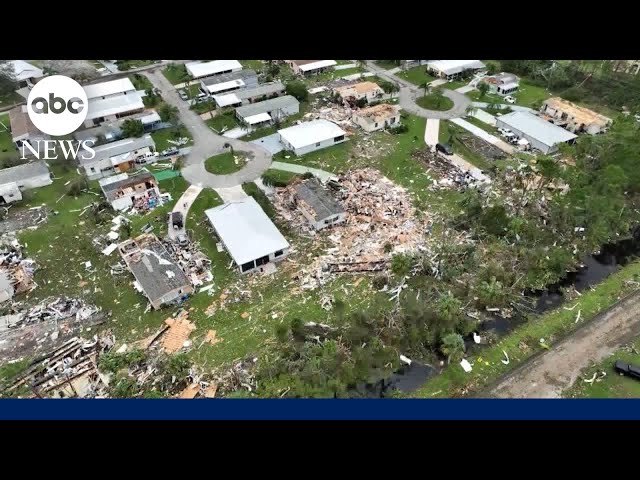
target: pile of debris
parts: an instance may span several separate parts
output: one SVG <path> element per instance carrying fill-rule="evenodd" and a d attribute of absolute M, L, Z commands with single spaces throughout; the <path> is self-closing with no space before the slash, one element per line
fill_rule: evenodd
<path fill-rule="evenodd" d="M 334 104 L 328 107 L 322 108 L 315 111 L 307 113 L 302 117 L 307 121 L 321 119 L 327 120 L 335 123 L 346 129 L 355 127 L 351 120 L 354 111 L 350 108 Z"/>
<path fill-rule="evenodd" d="M 100 308 L 85 303 L 80 299 L 61 297 L 53 300 L 48 299 L 35 306 L 27 310 L 10 315 L 12 318 L 11 324 L 6 324 L 7 328 L 13 328 L 29 324 L 53 320 L 57 321 L 66 319 L 73 316 L 78 320 L 83 320 L 100 311 Z M 3 324 L 0 321 L 0 330 Z M 0 317 L 0 319 L 6 319 L 6 317 Z"/>
<path fill-rule="evenodd" d="M 0 303 L 11 299 L 15 295 L 32 291 L 37 286 L 33 280 L 33 276 L 36 269 L 36 264 L 34 260 L 23 257 L 22 246 L 16 238 L 5 235 L 0 240 Z"/>
<path fill-rule="evenodd" d="M 99 355 L 111 349 L 115 342 L 114 336 L 109 333 L 101 337 L 95 336 L 89 341 L 76 337 L 70 339 L 62 345 L 33 361 L 12 385 L 6 389 L 6 393 L 11 393 L 19 389 L 25 389 L 27 397 L 45 397 L 64 398 L 76 397 L 83 398 L 105 398 L 110 377 L 99 372 L 97 366 L 97 360 Z"/>
<path fill-rule="evenodd" d="M 0 224 L 0 234 L 12 232 L 17 232 L 26 229 L 36 229 L 41 224 L 47 221 L 48 211 L 47 206 L 38 206 L 20 210 L 12 209 L 10 205 L 6 207 L 2 207 L 4 211 L 4 216 Z"/>
<path fill-rule="evenodd" d="M 168 240 L 164 240 L 164 245 L 171 256 L 184 272 L 195 288 L 213 280 L 213 275 L 211 271 L 211 261 L 206 254 L 201 251 L 197 242 L 190 240 L 185 246 Z"/>
<path fill-rule="evenodd" d="M 472 134 L 461 134 L 457 137 L 461 144 L 462 144 L 471 150 L 476 152 L 489 160 L 497 160 L 506 158 L 506 154 L 500 149 L 494 145 Z"/>
<path fill-rule="evenodd" d="M 427 250 L 425 243 L 429 221 L 427 217 L 417 218 L 410 194 L 403 188 L 396 185 L 377 171 L 370 169 L 352 170 L 331 184 L 336 191 L 336 198 L 347 213 L 346 222 L 332 227 L 326 238 L 334 245 L 327 249 L 325 254 L 315 258 L 309 267 L 303 269 L 300 275 L 303 279 L 301 288 L 312 289 L 325 283 L 333 273 L 374 272 L 386 269 L 393 254 Z M 310 232 L 307 221 L 290 202 L 291 195 L 290 186 L 283 189 L 278 189 L 275 201 L 275 208 L 284 216 L 291 218 L 293 223 L 300 228 Z"/>
<path fill-rule="evenodd" d="M 427 168 L 427 174 L 434 173 L 434 176 L 429 175 L 429 180 L 433 180 L 431 184 L 428 188 L 431 190 L 452 189 L 456 189 L 460 191 L 470 188 L 486 188 L 486 184 L 475 179 L 470 173 L 465 171 L 458 166 L 446 160 L 436 153 L 427 148 L 414 151 L 412 157 L 416 160 L 422 162 Z"/>

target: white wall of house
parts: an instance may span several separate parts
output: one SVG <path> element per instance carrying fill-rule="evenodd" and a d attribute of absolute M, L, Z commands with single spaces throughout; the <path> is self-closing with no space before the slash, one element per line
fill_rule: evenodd
<path fill-rule="evenodd" d="M 320 230 L 346 221 L 346 212 L 344 212 L 321 219 L 317 221 L 312 214 L 305 209 L 298 205 L 298 207 L 303 216 L 307 219 L 311 226 L 316 230 Z"/>
<path fill-rule="evenodd" d="M 11 203 L 22 199 L 22 195 L 19 189 L 17 184 L 15 182 L 11 182 L 0 186 L 0 199 L 5 201 L 3 203 Z"/>
<path fill-rule="evenodd" d="M 290 150 L 294 152 L 298 156 L 302 155 L 325 148 L 342 143 L 347 140 L 344 136 L 342 140 L 337 141 L 336 142 L 334 138 L 312 144 L 298 148 L 294 148 L 280 136 L 281 143 L 284 145 L 286 150 Z"/>
<path fill-rule="evenodd" d="M 371 132 L 383 129 L 390 126 L 396 126 L 400 124 L 400 114 L 396 115 L 396 116 L 385 119 L 384 121 L 376 122 L 369 118 L 362 116 L 354 115 L 352 119 L 353 121 L 367 132 Z"/>
<path fill-rule="evenodd" d="M 287 248 L 277 252 L 273 252 L 269 254 L 269 262 L 266 263 L 276 262 L 280 261 L 287 257 L 289 253 L 289 248 Z M 253 259 L 254 267 L 250 269 L 242 271 L 242 265 L 238 266 L 239 272 L 245 274 L 257 271 L 259 271 L 264 268 L 266 264 L 257 266 L 256 267 L 255 262 L 259 259 Z M 275 254 L 280 252 L 280 254 L 278 255 Z"/>
<path fill-rule="evenodd" d="M 47 173 L 40 175 L 21 180 L 16 181 L 17 186 L 21 190 L 25 190 L 37 188 L 52 184 L 51 176 Z"/>
<path fill-rule="evenodd" d="M 509 129 L 520 138 L 524 138 L 530 142 L 531 147 L 540 151 L 544 154 L 553 153 L 558 149 L 557 145 L 550 146 L 528 135 L 523 132 L 518 130 L 513 127 L 502 122 L 498 116 L 496 119 L 496 128 L 505 128 Z"/>

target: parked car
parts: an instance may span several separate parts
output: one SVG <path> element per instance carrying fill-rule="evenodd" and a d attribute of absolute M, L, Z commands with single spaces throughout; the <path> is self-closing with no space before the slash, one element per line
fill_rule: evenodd
<path fill-rule="evenodd" d="M 627 363 L 621 360 L 617 360 L 614 365 L 615 370 L 620 374 L 634 378 L 640 381 L 640 367 L 632 364 Z"/>
<path fill-rule="evenodd" d="M 176 147 L 169 147 L 161 152 L 161 155 L 164 156 L 170 156 L 175 155 L 179 153 L 179 149 Z"/>
<path fill-rule="evenodd" d="M 203 94 L 203 96 L 198 96 L 192 99 L 191 101 L 191 105 L 194 105 L 203 103 L 209 100 L 207 96 Z"/>
<path fill-rule="evenodd" d="M 512 96 L 509 95 L 509 96 L 504 97 L 504 99 L 507 103 L 512 104 L 514 104 L 516 101 L 516 99 Z"/>
<path fill-rule="evenodd" d="M 436 146 L 436 151 L 442 152 L 446 155 L 451 155 L 453 154 L 453 150 L 450 144 L 437 143 Z"/>
<path fill-rule="evenodd" d="M 511 130 L 506 128 L 498 128 L 499 133 L 504 136 L 509 135 L 507 134 L 512 134 Z"/>
<path fill-rule="evenodd" d="M 178 93 L 181 99 L 185 101 L 189 99 L 188 93 L 183 89 L 182 89 L 178 91 Z"/>
<path fill-rule="evenodd" d="M 189 242 L 189 240 L 186 234 L 184 233 L 180 233 L 177 237 L 177 242 L 180 246 L 184 246 L 188 244 Z"/>
<path fill-rule="evenodd" d="M 135 158 L 135 163 L 137 163 L 142 164 L 147 163 L 159 157 L 159 153 L 157 152 L 146 152 L 146 153 L 139 155 Z"/>
<path fill-rule="evenodd" d="M 174 229 L 178 230 L 182 228 L 183 228 L 184 224 L 183 216 L 181 212 L 173 212 L 169 215 L 171 215 L 171 223 Z"/>

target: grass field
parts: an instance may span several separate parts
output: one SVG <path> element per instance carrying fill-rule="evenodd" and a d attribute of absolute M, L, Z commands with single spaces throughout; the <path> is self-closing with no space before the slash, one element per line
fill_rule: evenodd
<path fill-rule="evenodd" d="M 603 361 L 584 370 L 579 376 L 574 385 L 563 393 L 563 397 L 568 398 L 640 398 L 640 380 L 621 375 L 615 372 L 613 366 L 616 360 L 620 360 L 640 366 L 640 337 L 633 342 L 621 348 L 612 356 Z M 585 379 L 590 380 L 595 376 L 596 380 L 586 383 Z M 607 376 L 602 377 L 603 371 Z"/>
<path fill-rule="evenodd" d="M 190 134 L 186 127 L 182 126 L 180 127 L 176 127 L 153 131 L 150 135 L 153 139 L 156 145 L 156 150 L 161 151 L 171 147 L 177 146 L 167 141 L 183 137 L 187 137 L 191 140 L 184 146 L 188 146 L 193 144 L 193 142 Z"/>
<path fill-rule="evenodd" d="M 351 67 L 353 68 L 349 68 L 341 70 L 337 70 L 335 71 L 336 75 L 336 77 L 344 77 L 360 73 L 363 73 L 367 71 L 364 68 L 360 67 Z"/>
<path fill-rule="evenodd" d="M 430 94 L 425 96 L 420 97 L 416 100 L 416 104 L 423 108 L 431 110 L 442 111 L 450 110 L 454 105 L 453 101 L 448 98 L 444 96 L 438 96 L 434 94 Z"/>
<path fill-rule="evenodd" d="M 389 70 L 400 66 L 395 63 L 395 62 L 387 60 L 377 60 L 373 62 L 378 66 L 386 70 Z"/>
<path fill-rule="evenodd" d="M 512 95 L 516 100 L 516 105 L 534 108 L 539 104 L 551 96 L 552 94 L 544 88 L 533 85 L 521 79 L 520 82 L 520 87 L 518 91 Z M 487 93 L 481 99 L 479 90 L 474 90 L 465 94 L 473 100 L 482 102 L 506 104 L 503 97 L 499 95 Z"/>
<path fill-rule="evenodd" d="M 452 134 L 454 135 L 453 148 L 454 152 L 475 166 L 482 170 L 487 170 L 491 167 L 492 163 L 480 154 L 474 151 L 457 141 L 455 136 L 463 134 L 472 134 L 446 120 L 444 121 L 440 121 L 439 134 L 439 141 L 445 143 L 451 143 L 450 138 Z"/>
<path fill-rule="evenodd" d="M 398 72 L 396 75 L 416 85 L 420 85 L 426 82 L 430 82 L 436 79 L 426 72 L 426 66 L 418 66 L 404 71 Z"/>
<path fill-rule="evenodd" d="M 494 127 L 474 117 L 470 116 L 465 116 L 464 120 L 480 128 L 493 135 L 500 136 L 500 135 L 496 127 Z"/>
<path fill-rule="evenodd" d="M 236 172 L 242 169 L 246 163 L 246 160 L 239 155 L 235 154 L 238 160 L 236 164 L 236 159 L 231 152 L 226 152 L 221 154 L 213 156 L 205 160 L 205 169 L 211 173 L 218 175 L 224 175 Z"/>
<path fill-rule="evenodd" d="M 252 69 L 254 70 L 258 73 L 262 71 L 264 67 L 265 66 L 261 60 L 239 60 L 239 61 L 242 65 L 244 69 Z"/>
<path fill-rule="evenodd" d="M 168 79 L 170 83 L 174 85 L 179 84 L 184 82 L 187 74 L 186 67 L 182 64 L 170 64 L 162 70 L 163 75 Z"/>
<path fill-rule="evenodd" d="M 5 129 L 1 124 L 0 127 L 0 165 L 5 161 L 14 159 L 18 157 L 19 153 L 14 144 L 12 138 L 10 131 Z M 0 115 L 0 122 L 9 128 L 9 122 L 8 115 Z"/>
<path fill-rule="evenodd" d="M 147 77 L 143 75 L 138 73 L 130 74 L 129 78 L 133 84 L 136 90 L 143 90 L 145 91 L 149 89 L 153 89 L 153 85 Z"/>
<path fill-rule="evenodd" d="M 239 123 L 233 110 L 221 113 L 216 116 L 207 120 L 206 121 L 207 125 L 216 131 L 221 133 L 224 128 L 225 131 L 239 126 Z"/>
<path fill-rule="evenodd" d="M 444 83 L 441 87 L 451 90 L 455 90 L 464 86 L 468 85 L 469 82 L 466 80 L 455 80 L 453 81 Z"/>
<path fill-rule="evenodd" d="M 4 96 L 0 96 L 0 107 L 4 107 L 16 104 L 25 103 L 25 99 L 22 96 L 15 92 L 11 92 L 10 94 Z"/>
<path fill-rule="evenodd" d="M 561 307 L 544 315 L 530 320 L 502 338 L 496 343 L 481 350 L 472 358 L 467 359 L 474 365 L 471 373 L 465 373 L 458 363 L 447 366 L 441 374 L 433 378 L 411 396 L 428 398 L 437 397 L 442 398 L 478 394 L 494 382 L 502 375 L 516 368 L 541 350 L 539 339 L 544 338 L 547 345 L 552 346 L 576 328 L 575 320 L 577 312 L 565 310 Z M 601 311 L 612 305 L 624 295 L 634 289 L 626 280 L 637 280 L 640 276 L 640 261 L 628 265 L 585 293 L 570 303 L 578 303 L 582 314 L 583 324 Z M 510 364 L 505 366 L 501 361 L 504 356 L 503 350 L 509 354 Z"/>

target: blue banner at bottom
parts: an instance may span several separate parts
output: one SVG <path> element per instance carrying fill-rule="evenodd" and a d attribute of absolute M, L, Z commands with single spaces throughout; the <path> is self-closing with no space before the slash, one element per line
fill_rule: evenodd
<path fill-rule="evenodd" d="M 563 400 L 528 399 L 432 399 L 428 400 L 410 399 L 307 399 L 213 399 L 191 400 L 169 399 L 103 399 L 99 400 L 77 399 L 52 400 L 36 399 L 21 400 L 5 399 L 0 401 L 0 419 L 5 420 L 346 420 L 613 420 L 640 419 L 640 400 L 567 399 Z"/>

